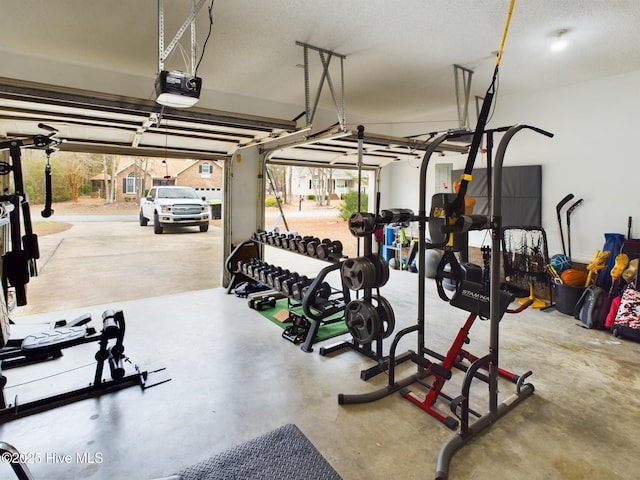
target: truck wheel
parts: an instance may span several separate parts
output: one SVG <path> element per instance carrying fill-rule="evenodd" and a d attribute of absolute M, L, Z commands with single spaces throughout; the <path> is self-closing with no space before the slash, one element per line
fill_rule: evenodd
<path fill-rule="evenodd" d="M 199 231 L 202 232 L 207 232 L 209 228 L 209 223 L 205 223 L 207 224 L 201 224 L 199 227 Z"/>
<path fill-rule="evenodd" d="M 148 221 L 146 217 L 145 218 L 141 209 L 140 211 L 139 218 L 139 222 L 140 226 L 144 226 L 143 227 L 148 225 Z"/>
<path fill-rule="evenodd" d="M 163 228 L 159 221 L 158 214 L 156 213 L 154 213 L 154 233 L 157 234 L 162 234 L 163 232 Z"/>

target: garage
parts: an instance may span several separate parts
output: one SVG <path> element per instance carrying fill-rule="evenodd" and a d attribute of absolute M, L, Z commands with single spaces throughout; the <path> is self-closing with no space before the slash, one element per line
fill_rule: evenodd
<path fill-rule="evenodd" d="M 218 236 L 152 234 L 121 244 L 106 231 L 99 240 L 137 272 L 112 267 L 105 276 L 125 290 L 141 286 L 149 295 L 106 302 L 87 294 L 83 306 L 24 314 L 3 299 L 0 431 L 1 477 L 22 479 L 381 478 L 491 479 L 496 478 L 637 478 L 632 446 L 640 419 L 638 342 L 631 337 L 639 321 L 634 302 L 639 238 L 633 174 L 637 171 L 632 144 L 640 101 L 639 5 L 635 1 L 566 3 L 497 1 L 452 5 L 448 2 L 333 2 L 165 0 L 6 2 L 0 22 L 0 156 L 3 187 L 3 295 L 16 286 L 27 296 L 104 287 L 108 283 L 83 286 L 83 274 L 67 267 L 45 236 L 36 240 L 28 224 L 42 213 L 26 208 L 20 168 L 29 151 L 51 149 L 51 166 L 62 152 L 153 157 L 159 162 L 185 159 L 223 166 Z M 344 219 L 330 218 L 350 233 L 352 249 L 297 222 L 297 209 L 321 203 L 325 192 L 335 211 L 355 199 Z M 209 247 L 213 288 L 190 287 L 172 272 L 186 273 Z M 165 251 L 163 270 L 146 277 L 144 247 Z M 60 275 L 37 288 L 36 268 L 54 268 L 48 254 L 60 264 Z M 173 292 L 154 290 L 158 275 L 185 287 Z M 199 244 L 184 248 L 186 236 Z"/>

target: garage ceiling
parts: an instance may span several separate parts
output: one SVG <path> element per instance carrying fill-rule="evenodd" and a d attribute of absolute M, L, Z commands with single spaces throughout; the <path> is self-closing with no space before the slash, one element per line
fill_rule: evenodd
<path fill-rule="evenodd" d="M 366 131 L 373 136 L 367 147 L 371 164 L 382 165 L 394 156 L 407 155 L 416 146 L 391 139 L 386 152 L 371 133 L 401 131 L 417 139 L 421 133 L 457 127 L 453 64 L 474 71 L 470 96 L 482 96 L 490 77 L 509 4 L 508 0 L 453 2 L 449 0 L 408 0 L 398 3 L 383 0 L 330 0 L 319 2 L 292 0 L 216 0 L 213 4 L 214 26 L 198 71 L 205 86 L 197 109 L 163 111 L 153 101 L 153 83 L 157 73 L 158 0 L 29 0 L 3 0 L 0 28 L 0 94 L 0 134 L 27 135 L 38 133 L 37 122 L 51 123 L 69 140 L 65 148 L 99 150 L 107 146 L 130 153 L 193 157 L 227 155 L 239 145 L 283 137 L 301 125 L 291 120 L 305 109 L 303 51 L 295 42 L 304 42 L 344 55 L 344 95 L 347 123 L 353 118 L 370 119 Z M 640 3 L 636 0 L 588 0 L 573 2 L 517 0 L 501 66 L 500 96 L 517 95 L 640 70 Z M 304 155 L 332 164 L 353 162 L 353 134 L 327 141 L 315 150 L 305 145 L 305 151 L 273 153 L 283 162 Z M 191 0 L 165 0 L 165 32 L 171 38 L 190 13 Z M 189 49 L 188 34 L 167 62 L 166 69 L 186 70 L 183 52 Z M 197 18 L 197 42 L 200 56 L 208 28 L 207 0 Z M 311 91 L 316 92 L 322 68 L 315 56 L 310 57 Z M 550 53 L 549 46 L 563 28 L 569 46 L 561 53 Z M 325 87 L 318 108 L 333 112 L 334 104 Z M 332 69 L 332 79 L 338 88 L 339 75 Z M 349 133 L 357 125 L 347 124 Z"/>

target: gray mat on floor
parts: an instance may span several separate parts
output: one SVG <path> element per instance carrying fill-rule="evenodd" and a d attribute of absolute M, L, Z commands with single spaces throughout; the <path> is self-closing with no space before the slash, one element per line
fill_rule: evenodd
<path fill-rule="evenodd" d="M 269 479 L 340 480 L 342 479 L 300 430 L 293 423 L 283 426 L 185 469 L 179 473 L 181 480 L 264 480 Z"/>

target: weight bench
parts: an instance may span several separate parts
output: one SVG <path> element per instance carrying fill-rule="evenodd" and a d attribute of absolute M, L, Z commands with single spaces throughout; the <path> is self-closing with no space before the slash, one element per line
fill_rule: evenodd
<path fill-rule="evenodd" d="M 102 313 L 102 331 L 98 333 L 90 327 L 86 326 L 86 316 L 75 320 L 85 325 L 56 328 L 46 332 L 29 335 L 16 347 L 5 347 L 8 338 L 9 324 L 7 315 L 0 323 L 0 347 L 3 351 L 0 355 L 1 365 L 22 365 L 61 354 L 61 350 L 86 343 L 99 342 L 99 349 L 95 356 L 97 363 L 93 382 L 87 386 L 20 404 L 16 394 L 14 405 L 7 404 L 4 390 L 8 379 L 0 372 L 0 423 L 32 414 L 84 399 L 98 396 L 138 384 L 143 389 L 171 380 L 165 374 L 163 366 L 143 371 L 136 364 L 134 373 L 127 374 L 124 363 L 130 363 L 124 352 L 125 319 L 122 311 L 109 309 Z M 105 362 L 109 369 L 112 379 L 103 380 Z"/>
<path fill-rule="evenodd" d="M 61 357 L 63 349 L 76 344 L 79 340 L 88 341 L 93 341 L 96 332 L 95 328 L 88 326 L 92 319 L 90 313 L 85 313 L 69 321 L 63 319 L 46 323 L 26 324 L 16 324 L 10 320 L 4 331 L 8 333 L 3 335 L 4 347 L 0 348 L 0 360 L 4 368 L 9 368 Z"/>

